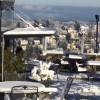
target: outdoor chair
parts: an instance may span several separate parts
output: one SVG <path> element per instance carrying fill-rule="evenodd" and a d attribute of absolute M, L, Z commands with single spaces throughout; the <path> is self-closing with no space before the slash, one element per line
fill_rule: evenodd
<path fill-rule="evenodd" d="M 87 72 L 87 69 L 85 65 L 83 64 L 79 64 L 76 60 L 77 71 L 80 72 Z"/>
<path fill-rule="evenodd" d="M 4 99 L 2 100 L 11 100 L 10 94 L 6 93 L 5 92 Z"/>
<path fill-rule="evenodd" d="M 52 98 L 51 99 L 52 94 L 58 92 L 58 89 L 53 87 L 45 87 L 44 91 L 40 93 L 39 94 L 39 100 L 51 100 Z"/>
<path fill-rule="evenodd" d="M 73 78 L 72 77 L 68 77 L 66 81 L 64 93 L 64 95 L 66 99 L 67 100 L 68 93 L 72 84 L 73 80 Z"/>
<path fill-rule="evenodd" d="M 87 66 L 83 63 L 81 63 L 81 64 L 76 61 L 77 71 L 75 77 L 76 79 L 77 77 L 76 78 L 77 74 L 82 73 L 83 74 L 87 74 L 85 75 L 87 76 L 82 78 L 89 80 L 88 81 L 92 78 L 90 77 L 93 77 L 94 74 L 95 76 L 96 72 L 94 71 L 89 71 L 89 66 Z"/>
<path fill-rule="evenodd" d="M 20 85 L 21 86 L 16 86 L 12 87 L 11 92 L 11 100 L 37 100 L 38 96 L 38 87 L 34 86 Z"/>
<path fill-rule="evenodd" d="M 59 91 L 61 92 L 56 95 L 58 96 L 55 96 L 54 100 L 69 100 L 67 99 L 68 97 L 68 93 L 72 84 L 73 80 L 73 78 L 72 77 L 68 77 L 62 90 L 63 91 Z"/>
<path fill-rule="evenodd" d="M 76 79 L 77 77 L 76 76 L 81 73 L 82 74 L 86 74 L 87 78 L 88 78 L 87 72 L 88 70 L 86 66 L 85 67 L 84 63 L 80 63 L 76 61 L 77 70 L 75 76 Z M 78 78 L 79 78 L 79 77 L 78 76 Z M 80 76 L 80 78 L 81 78 L 81 77 Z"/>

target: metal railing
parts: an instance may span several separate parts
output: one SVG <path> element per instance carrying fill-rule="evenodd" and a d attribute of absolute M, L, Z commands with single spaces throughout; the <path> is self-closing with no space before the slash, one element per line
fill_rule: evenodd
<path fill-rule="evenodd" d="M 26 73 L 20 73 L 16 72 L 12 72 L 10 73 L 5 73 L 4 76 L 4 81 L 22 81 L 26 80 Z"/>

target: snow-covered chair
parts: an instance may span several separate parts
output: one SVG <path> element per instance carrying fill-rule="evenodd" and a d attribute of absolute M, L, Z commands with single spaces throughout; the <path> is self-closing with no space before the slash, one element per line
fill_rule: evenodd
<path fill-rule="evenodd" d="M 42 82 L 47 83 L 51 81 L 54 77 L 54 73 L 56 73 L 52 70 L 49 70 L 50 66 L 51 66 L 51 62 L 48 63 L 43 61 L 40 61 L 38 66 L 35 66 L 32 70 L 31 72 L 31 76 L 29 76 L 29 79 L 33 80 L 31 79 L 41 82 L 42 80 Z M 45 82 L 45 81 L 46 81 L 47 82 Z"/>
<path fill-rule="evenodd" d="M 11 100 L 34 100 L 38 100 L 38 87 L 34 86 L 23 85 L 19 85 L 17 86 L 13 86 L 11 89 Z M 28 95 L 29 95 L 29 96 L 28 97 Z M 33 98 L 34 98 L 35 99 L 33 99 Z M 8 100 L 9 100 L 9 99 L 8 98 Z"/>
<path fill-rule="evenodd" d="M 77 61 L 76 64 L 78 72 L 86 72 L 87 70 L 86 66 L 83 64 L 79 64 Z"/>
<path fill-rule="evenodd" d="M 46 87 L 43 92 L 39 94 L 39 100 L 51 100 L 51 96 L 53 93 L 57 93 L 58 91 L 58 89 L 56 88 L 50 87 Z"/>
<path fill-rule="evenodd" d="M 11 98 L 9 94 L 5 93 L 4 98 L 4 100 L 11 100 Z"/>
<path fill-rule="evenodd" d="M 73 78 L 72 77 L 68 77 L 62 90 L 63 91 L 58 92 L 58 94 L 59 95 L 55 96 L 54 100 L 67 100 L 68 98 L 68 93 L 72 84 L 73 80 Z"/>
<path fill-rule="evenodd" d="M 32 80 L 33 79 L 37 81 L 41 81 L 41 76 L 39 74 L 39 69 L 36 65 L 31 71 L 31 76 L 29 78 Z"/>
<path fill-rule="evenodd" d="M 52 80 L 54 76 L 54 71 L 53 70 L 49 70 L 50 66 L 51 66 L 51 62 L 47 62 L 49 63 L 41 61 L 40 62 L 39 66 L 40 72 L 40 73 L 42 80 L 47 80 L 48 79 Z"/>
<path fill-rule="evenodd" d="M 79 75 L 78 78 L 80 78 L 85 79 L 83 78 L 90 80 L 91 76 L 92 78 L 93 76 L 95 73 L 96 72 L 92 72 L 88 70 L 88 66 L 84 65 L 84 63 L 82 64 L 80 64 L 76 62 L 77 69 L 78 71 L 75 76 L 76 79 L 77 74 L 79 74 Z M 79 73 L 81 73 L 80 75 Z M 82 75 L 83 74 L 85 75 Z"/>

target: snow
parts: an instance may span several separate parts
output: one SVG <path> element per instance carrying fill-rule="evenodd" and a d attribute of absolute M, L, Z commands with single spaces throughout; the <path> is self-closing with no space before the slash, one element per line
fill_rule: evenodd
<path fill-rule="evenodd" d="M 69 72 L 61 72 L 58 75 L 59 80 L 57 80 L 57 76 L 55 76 L 53 81 L 55 82 L 53 84 L 50 85 L 54 87 L 57 87 L 58 89 L 61 92 L 62 89 L 63 89 L 64 85 L 65 84 L 67 77 L 73 77 L 74 78 L 74 80 L 69 91 L 68 96 L 69 99 L 68 100 L 77 100 L 77 99 L 79 96 L 85 96 L 86 98 L 97 98 L 95 100 L 100 100 L 100 82 L 99 81 L 100 79 L 97 80 L 95 81 L 94 80 L 90 80 L 88 81 L 88 79 L 87 80 L 85 80 L 87 77 L 85 77 L 86 76 L 86 74 L 77 74 L 78 77 L 76 77 L 76 73 L 69 73 Z M 81 75 L 84 76 L 84 77 L 81 77 Z M 87 99 L 84 99 L 84 100 L 87 100 Z M 88 99 L 88 100 L 91 100 L 91 99 Z M 92 100 L 94 100 L 94 99 L 92 99 Z M 92 77 L 95 78 L 95 77 Z M 95 76 L 95 74 L 94 75 Z M 85 77 L 85 78 L 84 77 Z M 97 77 L 96 77 L 97 78 Z M 83 99 L 82 99 L 83 100 Z"/>

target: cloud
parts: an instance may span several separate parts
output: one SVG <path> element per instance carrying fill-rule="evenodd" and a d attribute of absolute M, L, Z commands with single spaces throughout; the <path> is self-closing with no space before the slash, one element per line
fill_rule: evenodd
<path fill-rule="evenodd" d="M 28 10 L 41 11 L 45 11 L 53 9 L 52 8 L 48 6 L 42 5 L 34 5 L 26 4 L 28 5 L 24 5 L 23 8 L 24 10 Z"/>
<path fill-rule="evenodd" d="M 28 5 L 24 5 L 23 8 L 23 9 L 28 10 L 33 10 L 34 9 L 33 5 L 27 4 Z"/>
<path fill-rule="evenodd" d="M 42 11 L 46 9 L 48 7 L 41 5 L 36 5 L 38 6 L 34 6 L 34 9 L 38 11 L 41 11 L 42 9 Z"/>

